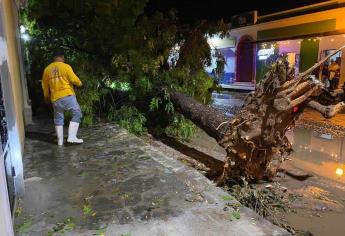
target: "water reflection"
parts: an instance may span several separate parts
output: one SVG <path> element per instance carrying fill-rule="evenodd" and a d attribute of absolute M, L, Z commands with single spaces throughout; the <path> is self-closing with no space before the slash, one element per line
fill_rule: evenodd
<path fill-rule="evenodd" d="M 345 183 L 345 176 L 343 175 L 345 164 L 344 166 L 345 161 L 344 144 L 344 138 L 336 138 L 331 135 L 327 134 L 319 134 L 313 130 L 303 129 L 296 129 L 292 132 L 288 133 L 288 137 L 293 144 L 294 151 L 291 157 L 293 159 L 293 163 L 298 167 L 307 171 L 311 171 L 318 175 L 332 179 L 340 182 Z"/>
<path fill-rule="evenodd" d="M 243 104 L 244 100 L 247 95 L 247 93 L 234 92 L 230 92 L 224 91 L 220 93 L 212 93 L 212 106 L 217 108 L 223 111 L 227 116 L 231 117 L 239 111 Z"/>
<path fill-rule="evenodd" d="M 287 135 L 293 145 L 294 151 L 291 156 L 295 165 L 304 170 L 313 172 L 318 175 L 332 179 L 340 182 L 345 183 L 345 174 L 344 176 L 345 165 L 344 138 L 336 138 L 329 134 L 319 134 L 313 130 L 303 129 L 296 129 L 294 131 L 290 131 Z M 245 93 L 231 92 L 212 93 L 212 106 L 224 111 L 225 114 L 231 117 L 239 111 L 247 94 Z"/>

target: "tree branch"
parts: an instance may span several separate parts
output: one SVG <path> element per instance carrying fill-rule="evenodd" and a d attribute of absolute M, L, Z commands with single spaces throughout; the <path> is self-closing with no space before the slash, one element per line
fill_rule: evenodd
<path fill-rule="evenodd" d="M 345 103 L 343 102 L 341 102 L 335 105 L 325 106 L 315 101 L 311 101 L 308 103 L 308 107 L 310 107 L 318 111 L 324 116 L 327 118 L 330 118 L 334 116 L 340 112 L 345 110 Z"/>

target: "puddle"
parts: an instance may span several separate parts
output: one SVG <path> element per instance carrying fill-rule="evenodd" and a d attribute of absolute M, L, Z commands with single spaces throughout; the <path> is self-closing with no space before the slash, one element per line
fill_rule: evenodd
<path fill-rule="evenodd" d="M 294 151 L 290 157 L 293 159 L 295 165 L 302 170 L 309 171 L 317 175 L 345 184 L 345 138 L 341 138 L 335 137 L 330 134 L 321 134 L 309 129 L 304 129 L 296 128 L 287 134 L 288 137 L 293 144 Z M 214 93 L 212 95 L 213 106 L 225 112 L 230 117 L 234 115 L 240 109 L 247 94 L 248 93 L 232 92 L 226 91 L 228 92 Z M 205 139 L 205 135 L 198 135 L 199 142 L 207 146 Z M 220 149 L 212 143 L 211 149 Z"/>
<path fill-rule="evenodd" d="M 294 131 L 289 133 L 288 137 L 293 144 L 294 151 L 291 156 L 295 165 L 302 170 L 309 171 L 315 174 L 332 180 L 340 183 L 345 184 L 345 177 L 344 173 L 345 167 L 345 138 L 338 138 L 328 134 L 320 134 L 312 130 L 304 129 L 295 129 Z"/>
<path fill-rule="evenodd" d="M 322 126 L 311 129 L 296 128 L 287 134 L 288 138 L 292 142 L 294 151 L 290 156 L 291 161 L 287 162 L 294 168 L 310 174 L 314 177 L 301 181 L 286 176 L 282 178 L 277 178 L 277 182 L 288 189 L 289 192 L 299 195 L 298 201 L 294 202 L 292 207 L 293 211 L 289 213 L 285 213 L 276 216 L 280 219 L 298 230 L 311 233 L 306 235 L 313 235 L 317 236 L 332 235 L 337 235 L 341 236 L 345 235 L 345 228 L 341 226 L 345 221 L 345 214 L 344 210 L 345 200 L 345 138 L 341 138 L 325 133 L 320 133 Z M 237 113 L 242 106 L 246 93 L 226 92 L 225 93 L 213 94 L 213 106 L 223 111 L 230 117 Z M 197 146 L 202 144 L 203 148 L 209 151 L 220 151 L 215 141 L 202 132 L 198 134 L 191 142 Z M 319 121 L 313 118 L 312 121 Z M 314 131 L 319 129 L 319 132 Z"/>
<path fill-rule="evenodd" d="M 224 91 L 225 92 L 217 93 L 212 93 L 212 106 L 221 110 L 228 116 L 231 117 L 238 112 L 241 108 L 243 104 L 244 100 L 247 95 L 247 93 L 234 92 L 230 92 Z"/>

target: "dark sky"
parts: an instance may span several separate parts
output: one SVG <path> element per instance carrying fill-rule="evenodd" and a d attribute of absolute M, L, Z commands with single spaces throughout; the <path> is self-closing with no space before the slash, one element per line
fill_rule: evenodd
<path fill-rule="evenodd" d="M 192 0 L 150 0 L 147 10 L 148 12 L 152 12 L 155 10 L 159 10 L 165 12 L 172 8 L 176 8 L 182 21 L 185 22 L 191 22 L 197 19 L 217 20 L 222 18 L 228 21 L 231 17 L 233 15 L 252 10 L 258 10 L 260 15 L 267 14 L 279 11 L 290 9 L 315 3 L 323 2 L 327 0 L 234 0 L 210 0 L 206 1 L 198 0 L 200 1 Z"/>

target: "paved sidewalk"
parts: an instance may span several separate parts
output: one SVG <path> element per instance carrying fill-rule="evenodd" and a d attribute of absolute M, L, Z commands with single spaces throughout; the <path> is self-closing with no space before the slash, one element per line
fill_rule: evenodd
<path fill-rule="evenodd" d="M 17 235 L 107 235 L 111 236 L 164 235 L 209 236 L 236 235 L 240 236 L 281 235 L 289 235 L 286 231 L 274 226 L 248 209 L 243 207 L 229 195 L 198 172 L 178 161 L 171 159 L 142 140 L 113 125 L 107 124 L 98 125 L 94 127 L 82 129 L 80 136 L 84 138 L 85 144 L 77 146 L 65 146 L 60 148 L 55 145 L 53 127 L 40 121 L 40 125 L 28 127 L 27 132 L 26 148 L 24 160 L 26 191 L 25 197 L 21 204 L 21 211 L 16 220 Z"/>

